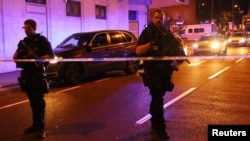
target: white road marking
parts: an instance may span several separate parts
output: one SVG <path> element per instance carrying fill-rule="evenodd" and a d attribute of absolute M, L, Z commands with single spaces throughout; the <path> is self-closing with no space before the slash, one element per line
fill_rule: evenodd
<path fill-rule="evenodd" d="M 244 59 L 245 58 L 241 58 L 239 59 L 234 63 L 238 63 Z"/>
<path fill-rule="evenodd" d="M 165 104 L 164 103 L 164 107 L 163 105 L 164 109 L 168 107 L 178 101 L 183 98 L 189 94 L 190 94 L 195 90 L 198 88 L 194 87 L 192 88 L 191 88 L 186 91 L 170 101 Z M 140 125 L 144 123 L 149 120 L 152 116 L 149 114 L 148 114 L 136 122 L 136 124 Z"/>
<path fill-rule="evenodd" d="M 15 103 L 0 107 L 0 110 L 15 106 L 21 104 L 28 102 L 29 102 L 29 100 L 26 100 L 18 102 Z M 57 93 L 61 93 L 75 89 L 82 87 L 80 86 L 76 86 L 71 88 L 66 89 L 56 92 Z M 100 82 L 108 79 L 112 79 L 111 78 L 105 78 L 107 79 L 103 79 L 95 82 Z"/>
<path fill-rule="evenodd" d="M 164 104 L 163 108 L 164 106 L 164 109 L 168 107 L 173 104 L 179 100 L 183 98 L 194 91 L 194 90 L 198 89 L 195 87 L 193 87 L 189 89 L 180 95 L 168 102 L 169 103 Z"/>
<path fill-rule="evenodd" d="M 137 125 L 140 125 L 144 123 L 149 120 L 152 116 L 149 114 L 148 114 L 136 122 Z"/>
<path fill-rule="evenodd" d="M 200 61 L 198 62 L 189 64 L 188 66 L 196 66 L 201 64 L 207 61 Z"/>
<path fill-rule="evenodd" d="M 231 68 L 229 66 L 225 68 L 218 72 L 214 74 L 208 78 L 210 80 L 216 77 L 224 72 L 229 69 Z"/>
<path fill-rule="evenodd" d="M 29 100 L 26 100 L 22 101 L 11 104 L 4 106 L 0 107 L 0 110 L 4 109 L 15 106 L 21 104 L 28 102 L 29 102 Z"/>
<path fill-rule="evenodd" d="M 112 78 L 105 78 L 100 80 L 94 81 L 98 83 L 99 82 L 100 82 L 111 79 Z"/>
<path fill-rule="evenodd" d="M 26 100 L 22 101 L 11 104 L 0 107 L 0 110 L 4 109 L 18 105 L 28 102 L 29 102 L 29 100 Z M 56 92 L 57 93 L 61 93 L 74 89 L 81 87 L 82 86 L 77 86 L 75 87 L 74 87 L 67 89 Z"/>
<path fill-rule="evenodd" d="M 76 86 L 71 88 L 66 89 L 56 92 L 57 93 L 61 93 L 71 90 L 76 89 L 82 87 L 80 86 Z"/>

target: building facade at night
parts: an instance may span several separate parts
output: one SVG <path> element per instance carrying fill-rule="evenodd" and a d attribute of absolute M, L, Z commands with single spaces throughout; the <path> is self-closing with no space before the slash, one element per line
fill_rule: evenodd
<path fill-rule="evenodd" d="M 158 8 L 162 9 L 165 15 L 165 26 L 169 26 L 169 28 L 173 31 L 176 29 L 182 28 L 184 25 L 193 24 L 197 22 L 196 20 L 195 11 L 196 0 L 187 0 L 183 2 L 179 2 L 179 4 L 174 4 L 170 6 L 167 6 L 157 7 L 153 5 L 149 7 L 149 13 L 148 18 L 151 19 L 153 15 L 153 11 L 157 8 Z"/>
<path fill-rule="evenodd" d="M 145 0 L 138 2 L 131 0 L 0 0 L 0 59 L 5 60 L 11 60 L 14 53 L 17 47 L 18 42 L 25 37 L 23 29 L 22 30 L 24 20 L 32 18 L 37 21 L 38 26 L 37 33 L 40 33 L 49 39 L 53 48 L 55 48 L 60 42 L 73 33 L 78 32 L 83 32 L 106 29 L 120 29 L 129 30 L 138 36 L 143 29 L 145 24 L 147 23 L 147 8 L 145 4 Z M 13 62 L 1 62 L 0 69 L 0 73 L 16 70 L 15 63 Z"/>

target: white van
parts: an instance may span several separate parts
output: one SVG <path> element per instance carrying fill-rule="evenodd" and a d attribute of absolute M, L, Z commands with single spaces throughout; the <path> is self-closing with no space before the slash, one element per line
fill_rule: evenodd
<path fill-rule="evenodd" d="M 181 35 L 182 38 L 186 38 L 188 40 L 193 40 L 197 41 L 201 35 L 202 36 L 203 34 L 212 33 L 213 31 L 213 25 L 211 24 L 196 24 L 192 25 L 187 25 L 183 28 L 186 28 L 183 30 L 185 30 L 184 34 Z"/>

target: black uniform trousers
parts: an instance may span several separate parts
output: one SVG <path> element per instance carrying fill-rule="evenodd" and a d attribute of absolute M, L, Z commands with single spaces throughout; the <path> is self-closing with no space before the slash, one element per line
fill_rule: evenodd
<path fill-rule="evenodd" d="M 24 76 L 25 82 L 26 92 L 30 103 L 30 106 L 32 110 L 32 122 L 33 120 L 32 126 L 36 128 L 38 130 L 44 130 L 45 126 L 45 110 L 46 104 L 44 98 L 44 94 L 45 94 L 42 87 L 43 87 L 43 72 L 39 71 L 41 70 L 36 70 L 30 71 L 24 70 L 21 75 Z"/>
<path fill-rule="evenodd" d="M 151 88 L 149 87 L 151 98 L 150 109 L 150 113 L 152 117 L 151 118 L 151 122 L 152 128 L 156 130 L 162 132 L 160 131 L 165 131 L 166 127 L 164 116 L 164 110 L 163 105 L 164 101 L 164 97 L 166 90 L 157 88 Z"/>
<path fill-rule="evenodd" d="M 172 72 L 173 74 L 173 69 L 171 65 L 172 61 L 146 61 L 148 62 L 144 62 L 144 71 L 147 79 L 145 79 L 144 83 L 144 85 L 146 80 L 146 85 L 149 89 L 151 97 L 150 109 L 151 119 L 151 124 L 153 129 L 158 130 L 158 132 L 161 132 L 165 131 L 166 125 L 165 126 L 164 111 L 163 104 L 164 100 L 164 96 L 167 90 L 168 91 L 172 91 L 174 87 L 174 85 L 171 80 Z"/>
<path fill-rule="evenodd" d="M 32 110 L 32 122 L 33 120 L 32 126 L 33 126 L 38 130 L 43 130 L 45 127 L 45 108 L 46 104 L 44 98 L 44 94 L 43 94 L 39 92 L 31 92 L 27 91 L 27 95 L 29 99 L 31 108 Z"/>

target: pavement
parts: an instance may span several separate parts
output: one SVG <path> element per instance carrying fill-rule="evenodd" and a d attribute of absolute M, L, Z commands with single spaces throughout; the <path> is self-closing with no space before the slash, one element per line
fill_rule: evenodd
<path fill-rule="evenodd" d="M 18 71 L 4 72 L 6 73 L 0 73 L 0 88 L 7 87 L 15 86 L 18 85 L 17 77 L 20 75 L 20 70 L 16 70 Z"/>

